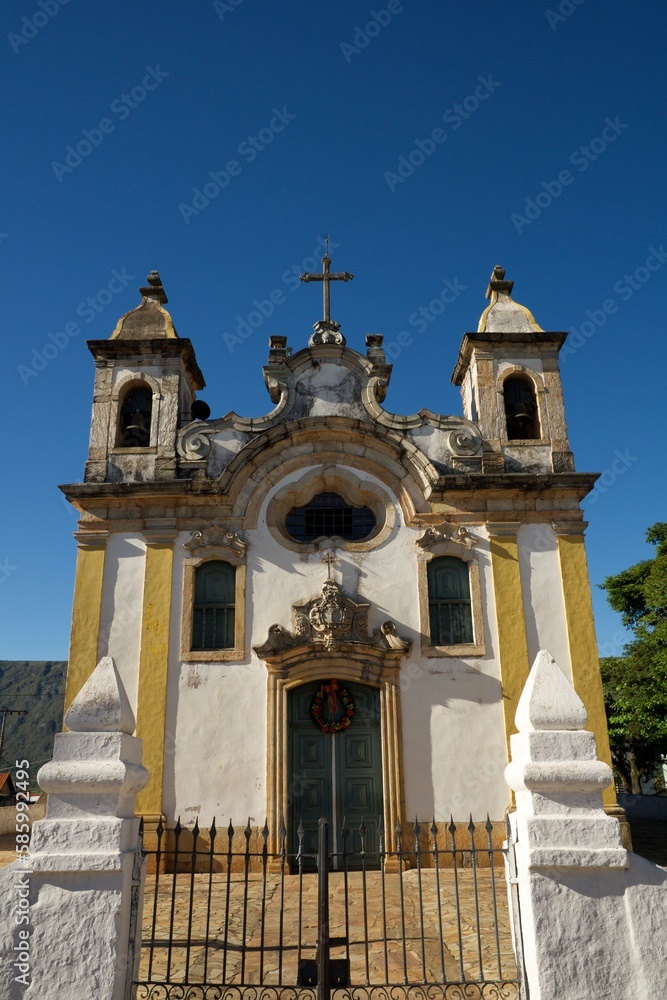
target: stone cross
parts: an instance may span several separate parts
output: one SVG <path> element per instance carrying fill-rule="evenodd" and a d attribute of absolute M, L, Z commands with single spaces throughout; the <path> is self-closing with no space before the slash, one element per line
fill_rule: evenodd
<path fill-rule="evenodd" d="M 331 574 L 332 566 L 336 565 L 338 561 L 333 550 L 331 550 L 322 558 L 322 562 L 327 563 L 328 567 L 328 572 L 327 579 L 331 579 Z"/>
<path fill-rule="evenodd" d="M 307 272 L 299 276 L 300 280 L 305 282 L 316 281 L 321 281 L 323 285 L 323 321 L 326 325 L 331 323 L 330 310 L 330 282 L 338 280 L 347 282 L 353 279 L 354 275 L 348 272 L 340 272 L 334 273 L 330 272 L 331 259 L 328 254 L 328 245 L 329 237 L 325 235 L 325 244 L 326 242 L 325 254 L 322 259 L 322 274 L 311 273 Z"/>

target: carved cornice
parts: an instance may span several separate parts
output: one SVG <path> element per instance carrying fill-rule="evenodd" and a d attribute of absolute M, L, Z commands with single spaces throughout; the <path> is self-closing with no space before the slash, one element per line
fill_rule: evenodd
<path fill-rule="evenodd" d="M 415 543 L 423 549 L 427 549 L 438 543 L 451 543 L 465 547 L 467 551 L 471 552 L 474 546 L 478 544 L 479 539 L 474 536 L 463 526 L 452 525 L 448 522 L 443 522 L 438 525 L 428 527 L 422 536 Z"/>
<path fill-rule="evenodd" d="M 273 624 L 264 643 L 253 647 L 257 655 L 271 665 L 287 665 L 297 659 L 319 653 L 326 655 L 354 655 L 357 659 L 360 653 L 369 654 L 371 659 L 393 663 L 409 650 L 411 642 L 400 637 L 394 622 L 387 620 L 370 635 L 368 629 L 368 604 L 359 604 L 344 595 L 336 581 L 326 580 L 321 595 L 303 604 L 293 605 L 294 625 L 293 633 L 280 624 Z"/>
<path fill-rule="evenodd" d="M 232 550 L 238 555 L 244 555 L 248 547 L 248 543 L 236 532 L 220 525 L 215 524 L 202 529 L 195 530 L 188 541 L 184 543 L 184 548 L 195 555 L 202 549 L 225 548 Z"/>

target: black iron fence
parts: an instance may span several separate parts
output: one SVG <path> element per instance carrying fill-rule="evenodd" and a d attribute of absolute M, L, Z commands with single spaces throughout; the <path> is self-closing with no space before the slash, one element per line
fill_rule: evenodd
<path fill-rule="evenodd" d="M 158 827 L 155 848 L 144 852 L 147 863 L 139 976 L 133 986 L 135 998 L 158 1000 L 291 1000 L 327 1000 L 332 992 L 340 1000 L 507 1000 L 523 996 L 512 943 L 502 847 L 494 845 L 493 824 L 470 824 L 463 830 L 456 824 L 415 824 L 407 831 L 396 827 L 396 851 L 385 851 L 382 828 L 377 831 L 377 851 L 367 853 L 368 831 L 363 823 L 353 834 L 344 823 L 336 852 L 331 852 L 328 822 L 320 820 L 317 856 L 303 853 L 304 830 L 297 830 L 297 851 L 290 855 L 285 824 L 279 829 L 277 854 L 268 852 L 269 828 L 236 830 L 231 823 L 225 830 L 176 827 L 172 832 Z"/>

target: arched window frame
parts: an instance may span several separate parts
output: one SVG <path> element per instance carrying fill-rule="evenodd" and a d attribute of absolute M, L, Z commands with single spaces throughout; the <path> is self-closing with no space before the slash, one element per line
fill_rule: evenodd
<path fill-rule="evenodd" d="M 547 423 L 546 392 L 544 382 L 540 375 L 536 372 L 523 365 L 512 365 L 503 369 L 498 382 L 498 398 L 499 424 L 502 444 L 511 446 L 532 445 L 532 446 L 549 444 L 549 437 Z M 536 417 L 538 425 L 539 437 L 533 438 L 509 438 L 508 433 L 505 406 L 504 392 L 506 380 L 516 378 L 526 382 L 533 392 L 537 409 Z"/>
<path fill-rule="evenodd" d="M 481 579 L 479 557 L 473 550 L 476 540 L 467 531 L 463 539 L 451 538 L 438 538 L 439 533 L 436 528 L 432 533 L 433 541 L 424 538 L 419 540 L 422 547 L 418 557 L 418 581 L 421 633 L 421 651 L 424 656 L 433 657 L 465 657 L 486 655 L 484 624 L 481 594 Z M 460 643 L 448 645 L 437 645 L 432 642 L 430 622 L 430 598 L 428 584 L 428 564 L 434 559 L 442 556 L 451 556 L 460 560 L 467 566 L 470 598 L 473 638 L 472 643 Z"/>
<path fill-rule="evenodd" d="M 155 378 L 143 372 L 125 372 L 117 380 L 113 390 L 111 398 L 112 412 L 109 424 L 109 451 L 117 453 L 151 451 L 156 450 L 158 441 L 158 426 L 161 397 L 159 384 Z M 129 395 L 138 389 L 149 389 L 152 395 L 152 406 L 150 428 L 149 444 L 145 446 L 123 446 L 118 444 L 120 429 L 120 422 L 122 406 Z"/>
<path fill-rule="evenodd" d="M 375 483 L 357 475 L 353 471 L 339 467 L 327 467 L 311 470 L 295 481 L 277 490 L 268 502 L 266 510 L 266 523 L 271 534 L 282 546 L 299 553 L 316 552 L 332 544 L 329 538 L 313 542 L 300 542 L 291 536 L 285 526 L 286 518 L 291 509 L 307 505 L 315 495 L 324 492 L 336 492 L 352 506 L 368 506 L 376 518 L 376 525 L 365 540 L 353 541 L 336 538 L 335 548 L 353 552 L 370 551 L 387 539 L 396 526 L 396 505 L 391 495 Z"/>
<path fill-rule="evenodd" d="M 246 615 L 246 545 L 236 534 L 218 526 L 214 525 L 194 533 L 185 547 L 190 554 L 183 561 L 183 602 L 181 624 L 181 659 L 186 662 L 218 662 L 241 661 L 246 659 L 245 623 Z M 227 562 L 235 568 L 235 607 L 234 642 L 231 648 L 197 650 L 192 648 L 193 638 L 195 583 L 196 569 L 205 563 L 213 561 Z"/>

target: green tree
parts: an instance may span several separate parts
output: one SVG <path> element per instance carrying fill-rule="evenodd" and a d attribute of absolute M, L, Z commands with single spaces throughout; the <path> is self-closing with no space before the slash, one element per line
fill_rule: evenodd
<path fill-rule="evenodd" d="M 656 557 L 641 562 L 604 581 L 602 587 L 612 608 L 621 614 L 623 624 L 633 632 L 634 637 L 625 648 L 623 657 L 602 659 L 601 667 L 613 762 L 628 792 L 641 795 L 640 779 L 656 772 L 667 753 L 667 522 L 658 522 L 647 530 L 646 541 L 656 546 Z"/>

